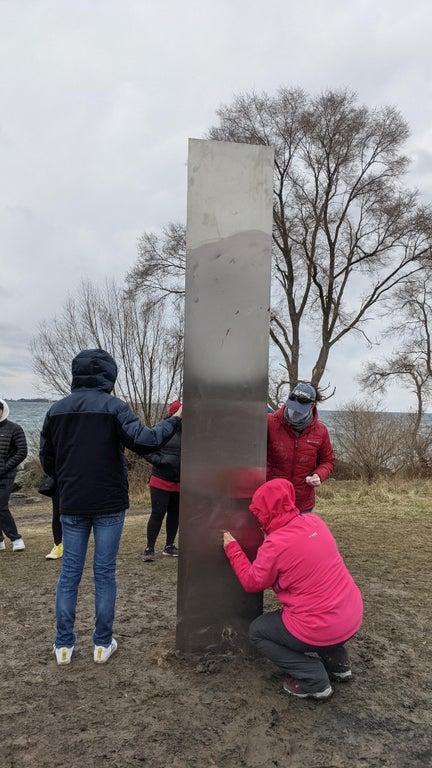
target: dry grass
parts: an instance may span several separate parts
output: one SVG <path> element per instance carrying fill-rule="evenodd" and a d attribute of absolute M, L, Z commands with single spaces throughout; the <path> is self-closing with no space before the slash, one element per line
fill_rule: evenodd
<path fill-rule="evenodd" d="M 402 516 L 408 513 L 414 513 L 431 517 L 432 480 L 425 479 L 409 480 L 396 479 L 381 479 L 371 484 L 358 480 L 329 480 L 320 488 L 318 496 L 318 504 L 319 510 L 325 513 L 346 507 L 347 510 L 366 513 L 373 512 L 378 513 L 382 507 L 393 509 L 396 515 Z"/>

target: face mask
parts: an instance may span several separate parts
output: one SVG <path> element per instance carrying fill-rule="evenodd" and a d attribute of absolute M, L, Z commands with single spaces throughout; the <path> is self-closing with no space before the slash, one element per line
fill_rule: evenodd
<path fill-rule="evenodd" d="M 308 414 L 303 414 L 294 410 L 290 408 L 287 409 L 289 421 L 293 423 L 297 423 L 302 421 L 306 418 Z"/>

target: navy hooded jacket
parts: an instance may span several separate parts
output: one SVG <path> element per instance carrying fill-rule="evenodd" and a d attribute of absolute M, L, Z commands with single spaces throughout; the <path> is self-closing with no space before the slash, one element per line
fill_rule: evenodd
<path fill-rule="evenodd" d="M 55 479 L 58 488 L 60 513 L 66 515 L 82 515 L 113 514 L 125 511 L 129 507 L 127 469 L 124 454 L 124 446 L 142 456 L 160 449 L 172 436 L 182 423 L 176 415 L 166 419 L 151 428 L 145 427 L 125 402 L 111 395 L 117 376 L 117 366 L 113 358 L 103 350 L 94 349 L 80 352 L 72 361 L 72 391 L 70 395 L 55 403 L 47 413 L 41 433 L 40 446 L 40 460 L 45 473 Z"/>

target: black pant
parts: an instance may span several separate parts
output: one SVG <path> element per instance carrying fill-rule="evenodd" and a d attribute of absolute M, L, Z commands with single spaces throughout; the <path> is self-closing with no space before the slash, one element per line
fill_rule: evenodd
<path fill-rule="evenodd" d="M 54 542 L 56 546 L 62 543 L 62 526 L 60 518 L 60 514 L 58 509 L 54 507 L 52 514 L 52 530 Z"/>
<path fill-rule="evenodd" d="M 154 549 L 157 538 L 161 528 L 164 517 L 167 515 L 166 522 L 166 545 L 172 545 L 177 534 L 179 522 L 179 492 L 165 491 L 154 487 L 150 487 L 152 509 L 147 528 L 147 548 Z"/>
<path fill-rule="evenodd" d="M 259 653 L 271 660 L 283 671 L 300 682 L 302 689 L 307 693 L 314 693 L 323 690 L 330 685 L 329 674 L 336 672 L 343 672 L 350 669 L 349 659 L 345 646 L 341 644 L 323 647 L 310 645 L 294 637 L 284 626 L 280 611 L 261 615 L 251 623 L 249 630 L 249 640 Z M 318 656 L 304 655 L 307 653 L 314 653 Z"/>
<path fill-rule="evenodd" d="M 21 537 L 17 530 L 15 521 L 9 509 L 9 500 L 14 483 L 15 475 L 3 478 L 0 478 L 0 541 L 3 541 L 3 534 L 12 541 L 18 540 Z"/>

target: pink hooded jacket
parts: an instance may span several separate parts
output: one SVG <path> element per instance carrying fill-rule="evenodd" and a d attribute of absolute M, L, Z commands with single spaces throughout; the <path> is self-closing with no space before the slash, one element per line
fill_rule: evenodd
<path fill-rule="evenodd" d="M 363 607 L 361 594 L 342 558 L 332 534 L 322 519 L 314 514 L 300 515 L 295 505 L 295 492 L 291 481 L 280 478 L 265 483 L 254 494 L 250 508 L 266 536 L 252 564 L 237 542 L 231 542 L 224 550 L 244 590 L 251 592 L 257 592 L 272 587 L 282 606 L 282 620 L 288 631 L 298 639 L 311 645 L 324 646 L 339 644 L 347 640 L 359 630 L 362 622 Z"/>

